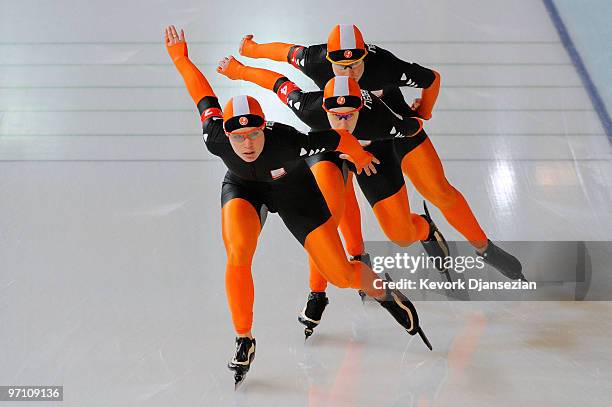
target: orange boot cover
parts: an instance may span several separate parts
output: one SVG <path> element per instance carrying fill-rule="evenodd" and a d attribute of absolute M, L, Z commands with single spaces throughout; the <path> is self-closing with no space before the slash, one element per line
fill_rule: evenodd
<path fill-rule="evenodd" d="M 350 256 L 356 256 L 362 254 L 365 250 L 363 239 L 361 224 L 360 210 L 355 193 L 353 181 L 353 173 L 349 172 L 345 190 L 345 200 L 344 214 L 342 217 L 339 224 L 340 230 L 344 239 L 346 250 Z"/>
<path fill-rule="evenodd" d="M 443 167 L 438 155 L 430 139 L 428 138 L 413 151 L 404 156 L 401 163 L 403 173 L 407 175 L 415 187 L 424 198 L 440 209 L 447 221 L 469 241 L 477 248 L 485 246 L 487 242 L 487 237 L 479 224 L 462 194 L 449 183 L 445 176 Z"/>
<path fill-rule="evenodd" d="M 342 173 L 338 167 L 333 163 L 328 161 L 321 161 L 310 167 L 310 168 L 323 195 L 331 213 L 334 224 L 337 225 L 343 214 L 344 208 L 344 189 L 345 187 Z M 327 285 L 327 281 L 319 272 L 313 260 L 309 256 L 310 279 L 309 277 L 310 289 L 314 292 L 322 292 L 326 290 Z"/>
<path fill-rule="evenodd" d="M 226 294 L 236 334 L 244 334 L 250 331 L 252 326 L 253 316 L 254 289 L 251 270 L 251 264 L 261 227 L 259 216 L 252 205 L 248 201 L 238 198 L 234 198 L 225 204 L 222 209 L 222 228 L 223 238 L 227 254 L 226 279 Z"/>
<path fill-rule="evenodd" d="M 306 238 L 304 245 L 305 248 L 320 272 L 326 280 L 340 288 L 349 288 L 362 289 L 367 292 L 372 292 L 372 296 L 380 296 L 380 293 L 373 292 L 373 282 L 376 277 L 372 270 L 363 263 L 359 262 L 349 262 L 346 258 L 336 227 L 331 218 L 328 221 L 311 232 Z"/>
<path fill-rule="evenodd" d="M 265 58 L 280 62 L 287 62 L 288 58 L 288 54 L 290 50 L 294 45 L 280 42 L 267 43 L 259 44 L 252 40 L 252 35 L 245 36 L 240 52 L 241 55 L 252 58 Z"/>
<path fill-rule="evenodd" d="M 410 212 L 410 208 L 405 184 L 399 191 L 389 197 L 377 202 L 373 207 L 374 213 L 383 231 L 389 240 L 401 246 L 407 246 L 418 240 L 424 240 L 428 237 L 429 231 L 429 224 L 420 216 Z"/>

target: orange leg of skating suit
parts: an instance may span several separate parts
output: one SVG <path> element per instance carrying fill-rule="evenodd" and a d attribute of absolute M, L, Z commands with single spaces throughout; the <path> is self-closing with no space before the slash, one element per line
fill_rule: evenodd
<path fill-rule="evenodd" d="M 312 166 L 311 170 L 324 197 L 332 215 L 333 220 L 336 225 L 340 224 L 341 231 L 344 237 L 348 253 L 353 256 L 363 253 L 364 247 L 361 231 L 360 214 L 352 182 L 352 175 L 351 171 L 345 187 L 341 170 L 334 163 L 327 161 L 321 161 Z M 311 291 L 316 292 L 324 292 L 327 286 L 327 281 L 318 270 L 313 260 L 309 256 L 310 277 L 309 281 Z M 339 223 L 337 219 L 341 219 Z"/>
<path fill-rule="evenodd" d="M 325 223 L 309 233 L 305 240 L 304 247 L 321 273 L 327 281 L 341 288 L 349 288 L 360 289 L 364 291 L 369 295 L 373 297 L 380 297 L 384 295 L 384 290 L 374 289 L 373 282 L 377 277 L 375 273 L 363 263 L 356 261 L 349 262 L 346 257 L 343 246 L 332 218 L 325 222 Z"/>
<path fill-rule="evenodd" d="M 340 220 L 344 213 L 345 199 L 344 194 L 345 186 L 341 170 L 333 163 L 329 161 L 320 161 L 310 167 L 311 170 L 330 210 L 334 224 L 338 225 Z M 309 280 L 311 292 L 321 292 L 325 291 L 327 284 L 327 280 L 320 274 L 313 259 L 309 255 L 309 262 L 310 276 Z"/>
<path fill-rule="evenodd" d="M 353 181 L 353 173 L 349 171 L 345 191 L 345 200 L 344 213 L 340 221 L 339 227 L 345 242 L 345 246 L 347 251 L 350 256 L 354 256 L 362 254 L 365 250 L 361 226 L 361 219 L 360 210 L 355 193 Z"/>
<path fill-rule="evenodd" d="M 255 209 L 247 200 L 235 198 L 225 204 L 222 209 L 222 233 L 227 255 L 226 278 L 226 292 L 233 323 L 237 334 L 244 334 L 250 331 L 252 326 L 253 316 L 254 289 L 251 270 L 251 265 L 261 227 L 260 219 Z"/>
<path fill-rule="evenodd" d="M 403 173 L 409 177 L 413 185 L 424 198 L 440 209 L 447 221 L 469 241 L 476 247 L 483 247 L 487 242 L 487 237 L 479 224 L 462 194 L 449 183 L 445 176 L 443 167 L 435 148 L 428 137 L 423 143 L 402 158 L 401 164 Z"/>
<path fill-rule="evenodd" d="M 399 191 L 393 195 L 378 202 L 373 207 L 374 213 L 380 225 L 388 239 L 397 244 L 404 247 L 409 245 L 418 240 L 424 240 L 428 237 L 429 231 L 429 224 L 420 216 L 410 212 L 410 208 L 406 188 L 404 184 Z"/>
<path fill-rule="evenodd" d="M 242 55 L 252 58 L 265 58 L 280 62 L 287 62 L 287 59 L 290 48 L 295 45 L 278 42 L 259 44 L 251 40 L 246 40 L 242 49 Z"/>

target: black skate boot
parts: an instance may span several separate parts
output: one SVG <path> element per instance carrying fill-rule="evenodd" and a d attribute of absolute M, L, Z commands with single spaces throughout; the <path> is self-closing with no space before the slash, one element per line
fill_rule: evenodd
<path fill-rule="evenodd" d="M 388 311 L 401 326 L 405 328 L 408 333 L 412 336 L 418 333 L 421 338 L 427 347 L 432 351 L 432 346 L 419 324 L 418 314 L 412 302 L 402 293 L 398 290 L 391 290 L 386 287 L 386 293 L 384 298 L 380 299 L 376 299 L 380 304 L 384 308 Z M 389 274 L 385 273 L 386 281 L 390 282 L 392 281 Z"/>
<path fill-rule="evenodd" d="M 365 252 L 363 253 L 350 258 L 351 261 L 360 261 L 364 263 L 369 267 L 370 267 L 371 269 L 372 265 L 369 253 Z M 358 289 L 358 293 L 363 303 L 364 302 L 366 301 L 367 295 L 364 291 Z"/>
<path fill-rule="evenodd" d="M 325 308 L 329 302 L 325 292 L 310 292 L 307 302 L 298 318 L 299 322 L 306 326 L 304 330 L 306 340 L 312 335 L 314 328 L 318 326 Z"/>
<path fill-rule="evenodd" d="M 238 388 L 245 378 L 247 373 L 248 372 L 255 357 L 256 343 L 255 339 L 244 337 L 236 337 L 236 351 L 234 356 L 228 364 L 229 369 L 235 372 L 234 376 L 235 380 L 235 390 Z"/>
<path fill-rule="evenodd" d="M 522 272 L 522 266 L 519 260 L 515 257 L 501 248 L 497 246 L 488 239 L 488 245 L 486 250 L 481 255 L 477 250 L 476 254 L 482 257 L 485 262 L 493 267 L 506 277 L 513 280 L 519 280 L 528 282 Z"/>
<path fill-rule="evenodd" d="M 436 262 L 436 267 L 440 273 L 444 274 L 447 280 L 452 283 L 451 277 L 447 268 L 444 267 L 445 258 L 449 257 L 449 248 L 445 239 L 433 221 L 430 215 L 427 207 L 425 201 L 423 201 L 425 214 L 420 215 L 429 223 L 429 234 L 426 240 L 421 241 L 422 246 L 430 257 L 437 258 L 441 258 L 441 262 Z"/>

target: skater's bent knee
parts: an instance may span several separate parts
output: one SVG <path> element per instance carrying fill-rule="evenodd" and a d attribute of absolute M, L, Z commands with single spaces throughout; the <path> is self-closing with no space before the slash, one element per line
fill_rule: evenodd
<path fill-rule="evenodd" d="M 425 199 L 429 201 L 437 207 L 444 207 L 451 206 L 456 203 L 459 197 L 459 193 L 452 185 L 447 182 L 443 182 L 445 183 L 427 185 L 426 187 L 419 191 Z"/>

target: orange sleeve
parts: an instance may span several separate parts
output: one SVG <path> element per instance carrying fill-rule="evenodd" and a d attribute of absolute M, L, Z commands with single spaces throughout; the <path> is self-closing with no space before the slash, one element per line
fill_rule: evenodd
<path fill-rule="evenodd" d="M 274 86 L 277 80 L 285 76 L 269 70 L 247 66 L 232 58 L 228 67 L 224 75 L 231 79 L 238 79 L 251 82 L 261 87 L 274 91 Z"/>
<path fill-rule="evenodd" d="M 421 104 L 417 110 L 418 116 L 426 120 L 430 119 L 432 115 L 432 111 L 437 99 L 439 93 L 441 80 L 440 74 L 437 72 L 432 70 L 435 76 L 435 80 L 433 82 L 429 87 L 422 90 L 421 99 Z"/>
<path fill-rule="evenodd" d="M 209 96 L 216 97 L 209 83 L 202 73 L 198 69 L 189 59 L 187 53 L 187 47 L 185 42 L 166 47 L 175 65 L 182 77 L 194 103 L 198 104 L 204 97 Z"/>

